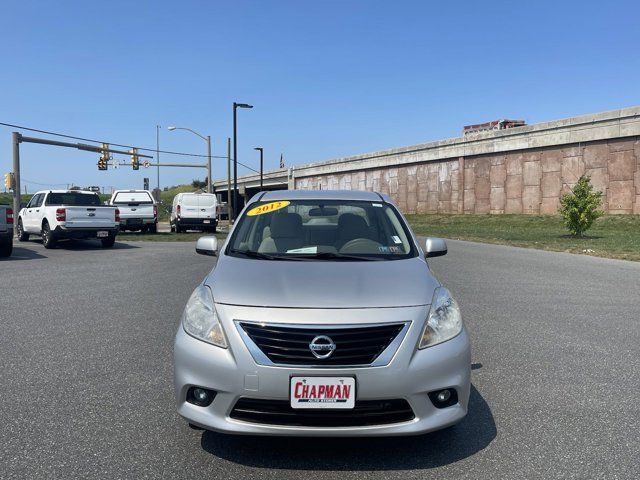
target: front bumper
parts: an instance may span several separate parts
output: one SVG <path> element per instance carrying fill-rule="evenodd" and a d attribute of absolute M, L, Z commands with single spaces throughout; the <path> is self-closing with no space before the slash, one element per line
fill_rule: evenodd
<path fill-rule="evenodd" d="M 428 306 L 396 309 L 376 309 L 348 310 L 349 323 L 371 323 L 413 319 L 408 332 L 397 352 L 389 364 L 381 367 L 345 368 L 310 368 L 262 366 L 255 362 L 229 319 L 248 318 L 266 310 L 287 322 L 296 317 L 299 323 L 320 324 L 332 322 L 327 317 L 336 318 L 335 311 L 283 309 L 258 309 L 218 305 L 218 314 L 221 319 L 229 345 L 226 350 L 200 341 L 186 334 L 181 325 L 176 333 L 174 348 L 174 373 L 175 391 L 179 414 L 191 423 L 207 429 L 227 433 L 257 435 L 335 436 L 387 436 L 420 434 L 447 427 L 458 422 L 466 415 L 470 388 L 470 348 L 468 335 L 465 330 L 452 340 L 423 350 L 416 349 L 423 325 L 428 311 Z M 236 420 L 229 416 L 237 401 L 243 397 L 259 399 L 289 400 L 289 383 L 291 375 L 342 376 L 355 376 L 357 385 L 356 401 L 367 400 L 404 399 L 408 402 L 415 416 L 412 420 L 390 424 L 350 427 L 310 427 L 275 425 Z M 216 391 L 217 395 L 209 407 L 199 407 L 186 401 L 187 390 L 192 386 L 200 386 Z M 435 408 L 427 393 L 453 387 L 458 395 L 458 404 L 445 408 Z"/>

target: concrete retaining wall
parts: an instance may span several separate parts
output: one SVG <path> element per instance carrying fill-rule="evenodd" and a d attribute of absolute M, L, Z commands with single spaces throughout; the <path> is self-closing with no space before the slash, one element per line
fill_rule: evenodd
<path fill-rule="evenodd" d="M 591 176 L 593 185 L 604 194 L 604 207 L 607 212 L 617 214 L 640 213 L 640 107 L 625 109 L 496 132 L 485 132 L 474 136 L 437 142 L 296 167 L 294 171 L 295 189 L 354 189 L 379 191 L 389 194 L 405 213 L 513 213 L 548 214 L 557 212 L 559 198 L 585 173 Z"/>

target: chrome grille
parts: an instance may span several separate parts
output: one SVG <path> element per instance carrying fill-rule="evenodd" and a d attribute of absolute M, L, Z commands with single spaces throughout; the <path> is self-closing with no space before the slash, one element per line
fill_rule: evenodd
<path fill-rule="evenodd" d="M 311 326 L 276 324 L 265 324 L 240 321 L 238 325 L 256 361 L 261 364 L 268 364 L 302 366 L 365 366 L 374 364 L 378 359 L 383 366 L 388 363 L 406 332 L 409 323 L 371 324 L 360 326 L 317 326 Z M 328 345 L 327 336 L 335 346 L 330 355 L 326 355 L 329 349 L 313 352 L 312 344 L 316 338 L 316 344 Z"/>

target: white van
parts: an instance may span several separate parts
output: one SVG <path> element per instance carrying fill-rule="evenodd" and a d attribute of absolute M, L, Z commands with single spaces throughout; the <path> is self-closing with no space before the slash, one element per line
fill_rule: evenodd
<path fill-rule="evenodd" d="M 216 195 L 207 193 L 180 193 L 175 196 L 173 201 L 170 222 L 171 231 L 179 233 L 188 230 L 194 230 L 215 232 L 218 223 L 217 214 L 217 202 Z"/>

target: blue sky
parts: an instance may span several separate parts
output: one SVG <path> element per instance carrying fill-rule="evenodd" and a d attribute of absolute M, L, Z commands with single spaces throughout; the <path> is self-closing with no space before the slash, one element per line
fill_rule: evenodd
<path fill-rule="evenodd" d="M 212 137 L 214 155 L 226 155 L 226 138 L 231 135 L 231 105 L 234 100 L 255 105 L 253 110 L 239 112 L 239 161 L 258 167 L 258 158 L 253 146 L 265 147 L 266 168 L 277 167 L 281 151 L 288 166 L 457 136 L 463 125 L 501 118 L 522 118 L 531 123 L 640 104 L 638 86 L 640 82 L 640 4 L 636 2 L 509 2 L 347 1 L 180 1 L 38 2 L 26 0 L 4 4 L 0 18 L 2 73 L 0 80 L 0 121 L 127 144 L 155 147 L 155 124 L 187 126 Z M 22 173 L 30 192 L 40 187 L 32 183 L 141 187 L 143 176 L 150 176 L 155 185 L 155 171 L 123 169 L 97 172 L 97 154 L 26 144 L 22 148 Z M 167 132 L 161 132 L 161 149 L 205 153 L 205 142 L 186 132 Z M 162 186 L 184 183 L 205 175 L 203 170 L 164 169 L 161 174 Z M 11 170 L 10 129 L 0 126 L 0 171 Z M 214 161 L 214 178 L 226 177 L 226 160 Z"/>

